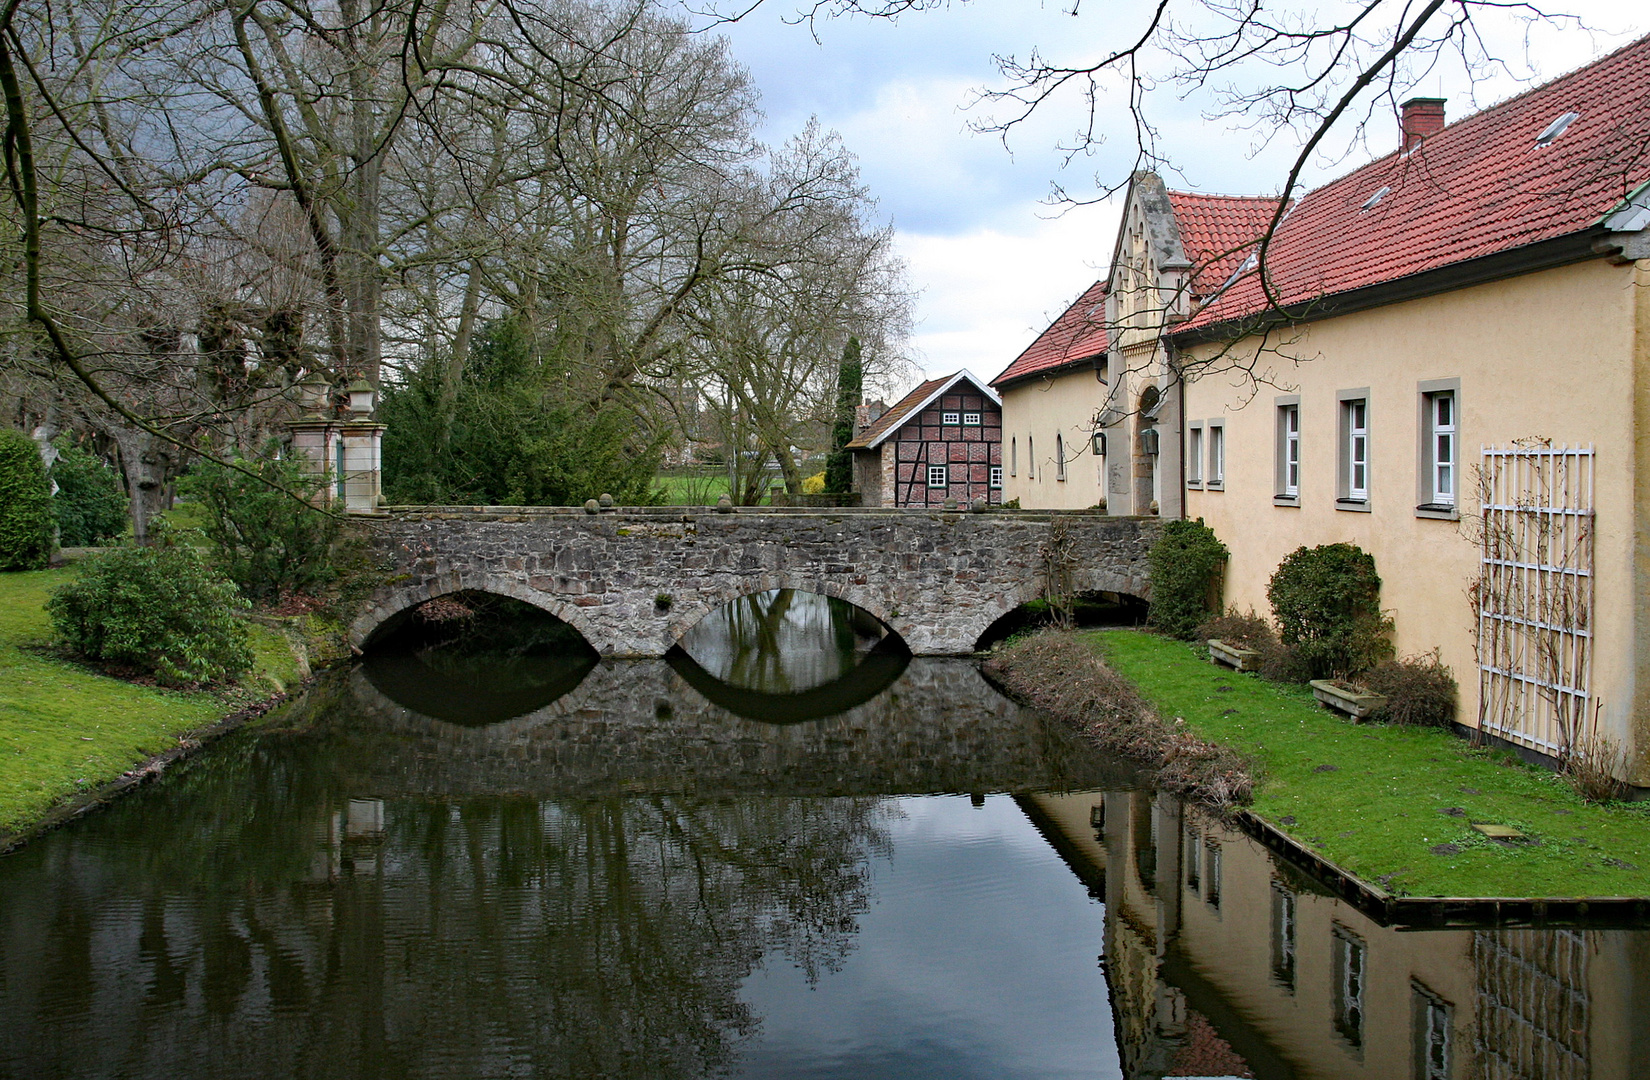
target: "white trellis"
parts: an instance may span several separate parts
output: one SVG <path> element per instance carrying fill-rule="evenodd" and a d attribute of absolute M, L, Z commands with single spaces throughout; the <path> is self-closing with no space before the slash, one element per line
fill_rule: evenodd
<path fill-rule="evenodd" d="M 1479 721 L 1484 730 L 1566 759 L 1573 752 L 1589 718 L 1594 587 L 1594 447 L 1517 446 L 1484 448 L 1478 480 L 1481 514 L 1481 575 L 1473 590 L 1478 616 L 1477 648 L 1480 679 Z"/>

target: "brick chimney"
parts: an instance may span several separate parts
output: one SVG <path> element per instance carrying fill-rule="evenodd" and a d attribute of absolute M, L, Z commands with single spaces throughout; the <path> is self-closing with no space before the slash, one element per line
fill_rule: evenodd
<path fill-rule="evenodd" d="M 1416 97 L 1401 104 L 1402 152 L 1409 153 L 1426 138 L 1442 130 L 1445 126 L 1445 104 L 1447 99 Z"/>

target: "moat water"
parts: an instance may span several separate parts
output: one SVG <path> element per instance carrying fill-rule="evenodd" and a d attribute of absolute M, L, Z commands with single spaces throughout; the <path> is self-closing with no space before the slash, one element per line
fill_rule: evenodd
<path fill-rule="evenodd" d="M 708 618 L 663 662 L 600 662 L 560 628 L 479 600 L 472 620 L 407 625 L 364 662 L 319 682 L 302 700 L 221 742 L 119 803 L 0 859 L 0 1077 L 637 1077 L 1345 1077 L 1402 1078 L 1635 1077 L 1650 1058 L 1650 935 L 1625 931 L 1401 930 L 1378 926 L 1242 834 L 1141 786 L 1129 768 L 1097 754 L 1065 727 L 998 694 L 968 661 L 912 658 L 863 613 L 823 597 L 758 595 Z"/>

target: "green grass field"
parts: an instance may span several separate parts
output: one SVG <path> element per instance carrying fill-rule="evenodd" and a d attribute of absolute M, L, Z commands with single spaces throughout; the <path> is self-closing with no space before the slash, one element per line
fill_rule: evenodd
<path fill-rule="evenodd" d="M 51 628 L 43 606 L 53 588 L 70 580 L 75 570 L 70 567 L 32 572 L 0 573 L 0 833 L 23 829 L 63 799 L 116 778 L 145 759 L 176 744 L 179 735 L 211 723 L 240 706 L 235 700 L 209 692 L 178 692 L 137 685 L 93 673 L 77 665 L 28 650 L 50 640 Z M 284 639 L 276 631 L 250 624 L 257 669 L 247 680 L 247 690 L 259 698 L 290 683 L 297 674 L 297 663 Z"/>
<path fill-rule="evenodd" d="M 1134 683 L 1165 719 L 1183 718 L 1197 734 L 1245 753 L 1258 769 L 1254 812 L 1341 867 L 1394 893 L 1433 896 L 1650 896 L 1650 804 L 1588 805 L 1561 778 L 1504 752 L 1477 748 L 1442 730 L 1355 724 L 1323 709 L 1305 687 L 1285 687 L 1208 663 L 1205 650 L 1138 631 L 1096 631 L 1090 638 L 1114 669 Z M 1502 845 L 1470 829 L 1471 822 L 1513 825 L 1533 839 L 1528 844 Z"/>
<path fill-rule="evenodd" d="M 664 493 L 664 502 L 668 505 L 714 505 L 721 496 L 728 493 L 729 489 L 727 476 L 724 470 L 718 474 L 708 472 L 693 474 L 662 474 L 654 477 L 653 488 Z"/>

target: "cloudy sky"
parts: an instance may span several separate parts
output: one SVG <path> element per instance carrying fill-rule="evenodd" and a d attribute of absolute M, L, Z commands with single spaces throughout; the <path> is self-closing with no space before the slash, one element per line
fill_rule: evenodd
<path fill-rule="evenodd" d="M 1126 134 L 1069 163 L 1057 147 L 1070 140 L 1085 114 L 1078 99 L 1056 100 L 1003 143 L 995 135 L 975 133 L 970 126 L 992 117 L 990 104 L 973 104 L 980 89 L 1005 85 L 992 59 L 996 54 L 1026 58 L 1034 48 L 1055 61 L 1091 59 L 1138 27 L 1148 11 L 1146 0 L 1091 1 L 1071 16 L 1069 0 L 968 0 L 890 20 L 841 18 L 794 26 L 795 0 L 766 0 L 750 16 L 721 30 L 763 94 L 767 139 L 778 143 L 813 117 L 844 135 L 885 218 L 893 224 L 919 298 L 913 348 L 916 363 L 934 375 L 964 367 L 991 379 L 1071 300 L 1103 272 L 1115 226 L 1116 207 L 1102 203 L 1061 211 L 1045 202 L 1053 182 L 1075 193 L 1093 194 L 1096 174 L 1111 184 L 1127 177 L 1134 153 Z M 1418 91 L 1448 98 L 1451 120 L 1519 91 L 1518 75 L 1548 78 L 1578 66 L 1650 28 L 1637 0 L 1567 0 L 1593 30 L 1537 28 L 1526 43 L 1523 26 L 1484 24 L 1496 53 L 1511 60 L 1512 73 L 1493 73 L 1474 82 L 1447 66 L 1425 76 Z M 1298 148 L 1288 135 L 1258 147 L 1255 132 L 1206 118 L 1213 100 L 1195 94 L 1180 100 L 1165 91 L 1153 102 L 1162 152 L 1182 168 L 1172 187 L 1226 193 L 1277 191 Z M 1384 120 L 1369 129 L 1370 146 L 1345 146 L 1314 164 L 1308 184 L 1321 182 L 1392 148 L 1397 123 Z M 1114 123 L 1121 107 L 1111 102 L 1101 114 Z"/>

